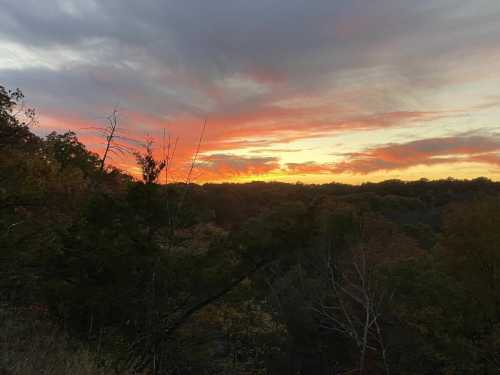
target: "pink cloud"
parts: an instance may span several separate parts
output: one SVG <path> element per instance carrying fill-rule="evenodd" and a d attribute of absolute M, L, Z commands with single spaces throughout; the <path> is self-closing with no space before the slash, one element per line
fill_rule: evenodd
<path fill-rule="evenodd" d="M 346 160 L 337 164 L 332 171 L 336 173 L 348 172 L 358 174 L 366 174 L 379 171 L 390 170 L 402 170 L 413 166 L 463 162 L 477 162 L 499 166 L 500 140 L 497 136 L 456 136 L 452 137 L 432 138 L 397 144 L 390 144 L 369 149 L 363 152 L 349 154 Z"/>

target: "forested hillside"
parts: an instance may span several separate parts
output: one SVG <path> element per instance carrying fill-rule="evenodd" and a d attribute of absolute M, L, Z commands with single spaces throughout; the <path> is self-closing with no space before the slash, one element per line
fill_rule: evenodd
<path fill-rule="evenodd" d="M 74 133 L 53 133 L 43 138 L 34 134 L 28 125 L 35 120 L 34 111 L 20 111 L 21 92 L 10 92 L 0 86 L 0 328 L 0 374 L 35 374 L 92 373 L 221 374 L 499 374 L 500 368 L 500 184 L 483 178 L 467 181 L 390 181 L 352 186 L 339 184 L 311 185 L 275 183 L 219 184 L 158 184 L 166 161 L 155 160 L 149 148 L 136 155 L 145 179 L 140 182 L 103 162 L 100 156 L 88 151 Z M 43 348 L 48 329 L 59 332 L 54 338 L 64 344 L 63 355 L 74 356 L 70 367 L 51 367 L 35 348 Z M 17 324 L 43 328 L 27 330 L 11 328 Z M 20 367 L 20 361 L 36 365 Z"/>

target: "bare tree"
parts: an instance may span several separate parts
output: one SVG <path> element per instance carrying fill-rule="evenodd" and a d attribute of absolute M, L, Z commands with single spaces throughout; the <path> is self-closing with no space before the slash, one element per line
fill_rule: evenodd
<path fill-rule="evenodd" d="M 92 130 L 96 132 L 98 136 L 104 139 L 103 145 L 104 147 L 104 152 L 100 162 L 100 166 L 99 168 L 101 172 L 105 169 L 107 160 L 111 158 L 113 154 L 121 156 L 134 153 L 134 151 L 130 144 L 137 144 L 137 141 L 124 135 L 119 126 L 118 108 L 116 106 L 111 113 L 111 114 L 105 117 L 105 124 L 102 126 L 93 126 L 81 128 L 85 130 Z"/>
<path fill-rule="evenodd" d="M 327 330 L 338 333 L 354 342 L 359 354 L 357 373 L 366 374 L 366 361 L 369 350 L 381 356 L 383 362 L 385 374 L 390 375 L 387 359 L 387 350 L 384 340 L 380 321 L 383 307 L 388 298 L 386 293 L 380 290 L 375 283 L 372 271 L 367 263 L 367 250 L 363 245 L 359 245 L 350 251 L 348 262 L 341 267 L 334 262 L 331 251 L 327 251 L 326 258 L 321 273 L 321 278 L 325 288 L 312 307 L 319 317 L 321 327 Z"/>
<path fill-rule="evenodd" d="M 103 171 L 108 154 L 111 148 L 117 127 L 117 109 L 115 108 L 112 113 L 107 119 L 108 123 L 104 130 L 106 142 L 105 152 L 104 153 L 101 161 L 100 170 Z"/>

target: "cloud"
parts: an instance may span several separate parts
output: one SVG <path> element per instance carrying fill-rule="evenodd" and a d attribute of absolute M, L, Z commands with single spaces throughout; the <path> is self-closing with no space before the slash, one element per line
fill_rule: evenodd
<path fill-rule="evenodd" d="M 249 176 L 259 176 L 279 169 L 280 167 L 278 158 L 274 157 L 249 157 L 230 154 L 215 154 L 207 156 L 203 156 L 200 162 L 197 166 L 197 170 L 200 172 L 198 177 L 204 180 L 228 180 L 236 177 Z"/>
<path fill-rule="evenodd" d="M 219 113 L 242 107 L 248 110 L 276 100 L 288 99 L 299 93 L 321 98 L 332 86 L 341 91 L 361 84 L 365 91 L 358 101 L 373 112 L 388 112 L 388 106 L 413 96 L 412 89 L 443 84 L 455 62 L 472 58 L 480 60 L 484 51 L 496 51 L 500 5 L 493 1 L 481 1 L 481 5 L 473 7 L 457 0 L 436 4 L 432 0 L 414 1 L 379 0 L 371 1 L 318 0 L 311 4 L 298 0 L 234 1 L 166 0 L 149 0 L 138 2 L 131 0 L 50 0 L 43 3 L 32 1 L 4 3 L 0 17 L 0 40 L 12 51 L 9 66 L 15 65 L 16 56 L 19 61 L 17 69 L 27 62 L 25 51 L 30 53 L 28 67 L 41 61 L 40 70 L 61 71 L 62 75 L 39 72 L 52 81 L 43 95 L 59 97 L 57 88 L 72 76 L 83 102 L 92 93 L 96 95 L 110 86 L 115 88 L 109 100 L 144 106 L 150 111 L 169 113 L 181 102 L 186 110 Z M 107 75 L 101 86 L 87 84 L 88 75 L 82 73 Z M 31 79 L 23 84 L 26 91 L 37 84 Z M 141 100 L 130 100 L 131 91 L 143 96 Z M 372 101 L 375 92 L 379 99 Z"/>
<path fill-rule="evenodd" d="M 477 112 L 493 111 L 498 98 L 495 63 L 498 58 L 498 36 L 500 32 L 500 2 L 493 0 L 478 0 L 472 4 L 459 0 L 436 2 L 432 0 L 317 0 L 310 2 L 299 0 L 226 1 L 184 0 L 28 0 L 4 2 L 0 15 L 0 82 L 10 87 L 20 87 L 46 121 L 41 122 L 41 134 L 53 128 L 66 128 L 61 119 L 68 119 L 67 126 L 76 129 L 105 116 L 118 104 L 123 130 L 140 139 L 148 133 L 159 141 L 164 127 L 180 138 L 178 158 L 180 164 L 185 163 L 194 150 L 201 121 L 208 119 L 207 134 L 202 146 L 205 154 L 227 155 L 285 149 L 298 141 L 309 149 L 308 141 L 323 139 L 323 144 L 342 132 L 369 132 L 382 129 L 395 129 L 424 124 L 439 127 L 451 118 L 458 119 L 468 114 L 478 122 Z M 327 161 L 318 160 L 315 164 L 289 157 L 283 151 L 282 162 L 289 174 L 316 170 L 319 174 Z M 378 170 L 391 167 L 394 162 L 381 158 L 377 167 L 372 159 L 363 169 L 364 156 L 352 154 L 344 167 L 359 159 L 356 170 Z M 230 175 L 230 164 L 213 161 Z M 484 81 L 495 87 L 483 94 Z M 461 94 L 472 90 L 473 100 Z M 414 132 L 422 138 L 422 129 Z"/>
<path fill-rule="evenodd" d="M 456 136 L 424 139 L 405 143 L 394 143 L 368 149 L 362 152 L 344 155 L 346 160 L 337 163 L 311 161 L 296 163 L 286 163 L 281 167 L 279 158 L 269 157 L 246 157 L 227 154 L 216 154 L 204 158 L 201 169 L 220 175 L 218 179 L 228 179 L 239 176 L 257 176 L 272 173 L 289 176 L 298 175 L 330 175 L 334 176 L 342 173 L 365 174 L 383 171 L 399 171 L 421 165 L 429 166 L 441 164 L 470 162 L 485 164 L 500 168 L 500 134 L 480 135 L 465 134 Z"/>
<path fill-rule="evenodd" d="M 471 135 L 424 139 L 400 144 L 390 144 L 369 149 L 363 152 L 348 154 L 346 160 L 335 165 L 331 172 L 342 173 L 366 174 L 380 171 L 401 170 L 420 165 L 432 165 L 463 162 L 477 162 L 500 167 L 500 138 L 497 134 L 489 136 Z"/>
<path fill-rule="evenodd" d="M 234 148 L 247 148 L 259 146 L 265 149 L 288 144 L 295 141 L 326 137 L 341 133 L 352 131 L 367 131 L 379 129 L 386 129 L 410 124 L 417 125 L 427 123 L 441 119 L 460 117 L 464 114 L 459 112 L 415 111 L 402 111 L 370 114 L 364 115 L 341 112 L 327 107 L 322 107 L 286 109 L 271 107 L 265 107 L 248 113 L 226 114 L 208 117 L 208 126 L 210 133 L 210 144 L 206 146 L 211 150 Z"/>
<path fill-rule="evenodd" d="M 299 175 L 318 174 L 331 174 L 334 168 L 332 164 L 324 163 L 320 163 L 309 161 L 310 162 L 298 163 L 286 163 L 286 170 L 287 174 L 295 175 L 295 174 Z"/>

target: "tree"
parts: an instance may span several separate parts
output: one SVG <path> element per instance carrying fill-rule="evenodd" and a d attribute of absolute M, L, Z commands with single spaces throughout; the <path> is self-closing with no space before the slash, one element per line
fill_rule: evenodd
<path fill-rule="evenodd" d="M 154 158 L 153 153 L 153 141 L 147 138 L 145 146 L 145 152 L 143 153 L 136 152 L 135 155 L 137 163 L 140 167 L 142 171 L 142 175 L 144 183 L 148 184 L 152 184 L 156 182 L 166 165 L 166 161 L 164 160 L 159 161 Z"/>
<path fill-rule="evenodd" d="M 0 85 L 0 149 L 8 148 L 22 148 L 24 149 L 28 147 L 32 149 L 36 147 L 40 139 L 29 130 L 29 126 L 37 121 L 34 109 L 29 108 L 25 108 L 23 100 L 24 96 L 22 92 L 18 89 L 13 91 L 7 91 L 4 87 Z M 19 114 L 24 116 L 25 121 L 20 121 Z"/>
<path fill-rule="evenodd" d="M 378 286 L 375 278 L 373 265 L 369 264 L 367 258 L 367 248 L 361 244 L 350 251 L 348 264 L 334 264 L 332 252 L 328 251 L 324 263 L 324 267 L 320 272 L 322 280 L 322 292 L 313 307 L 320 320 L 320 325 L 326 330 L 339 333 L 354 342 L 358 352 L 358 368 L 359 374 L 366 374 L 366 361 L 369 350 L 381 355 L 385 374 L 390 375 L 387 354 L 387 350 L 382 330 L 381 317 L 384 305 L 388 296 Z"/>
<path fill-rule="evenodd" d="M 500 198 L 490 198 L 469 203 L 453 205 L 448 211 L 445 217 L 444 236 L 441 246 L 442 252 L 446 259 L 448 269 L 454 277 L 465 284 L 475 302 L 481 306 L 485 319 L 493 324 L 500 319 Z"/>
<path fill-rule="evenodd" d="M 105 150 L 101 160 L 100 170 L 103 171 L 108 154 L 112 150 L 114 137 L 115 137 L 115 133 L 117 129 L 117 109 L 115 108 L 110 116 L 107 118 L 108 122 L 107 126 L 103 129 L 104 135 L 106 141 L 105 146 Z"/>
<path fill-rule="evenodd" d="M 71 131 L 62 134 L 58 134 L 55 132 L 50 133 L 47 137 L 44 144 L 47 153 L 53 157 L 58 164 L 60 172 L 69 167 L 79 169 L 85 177 L 95 174 L 100 163 L 98 155 L 89 151 L 84 144 L 79 141 L 76 134 Z"/>

